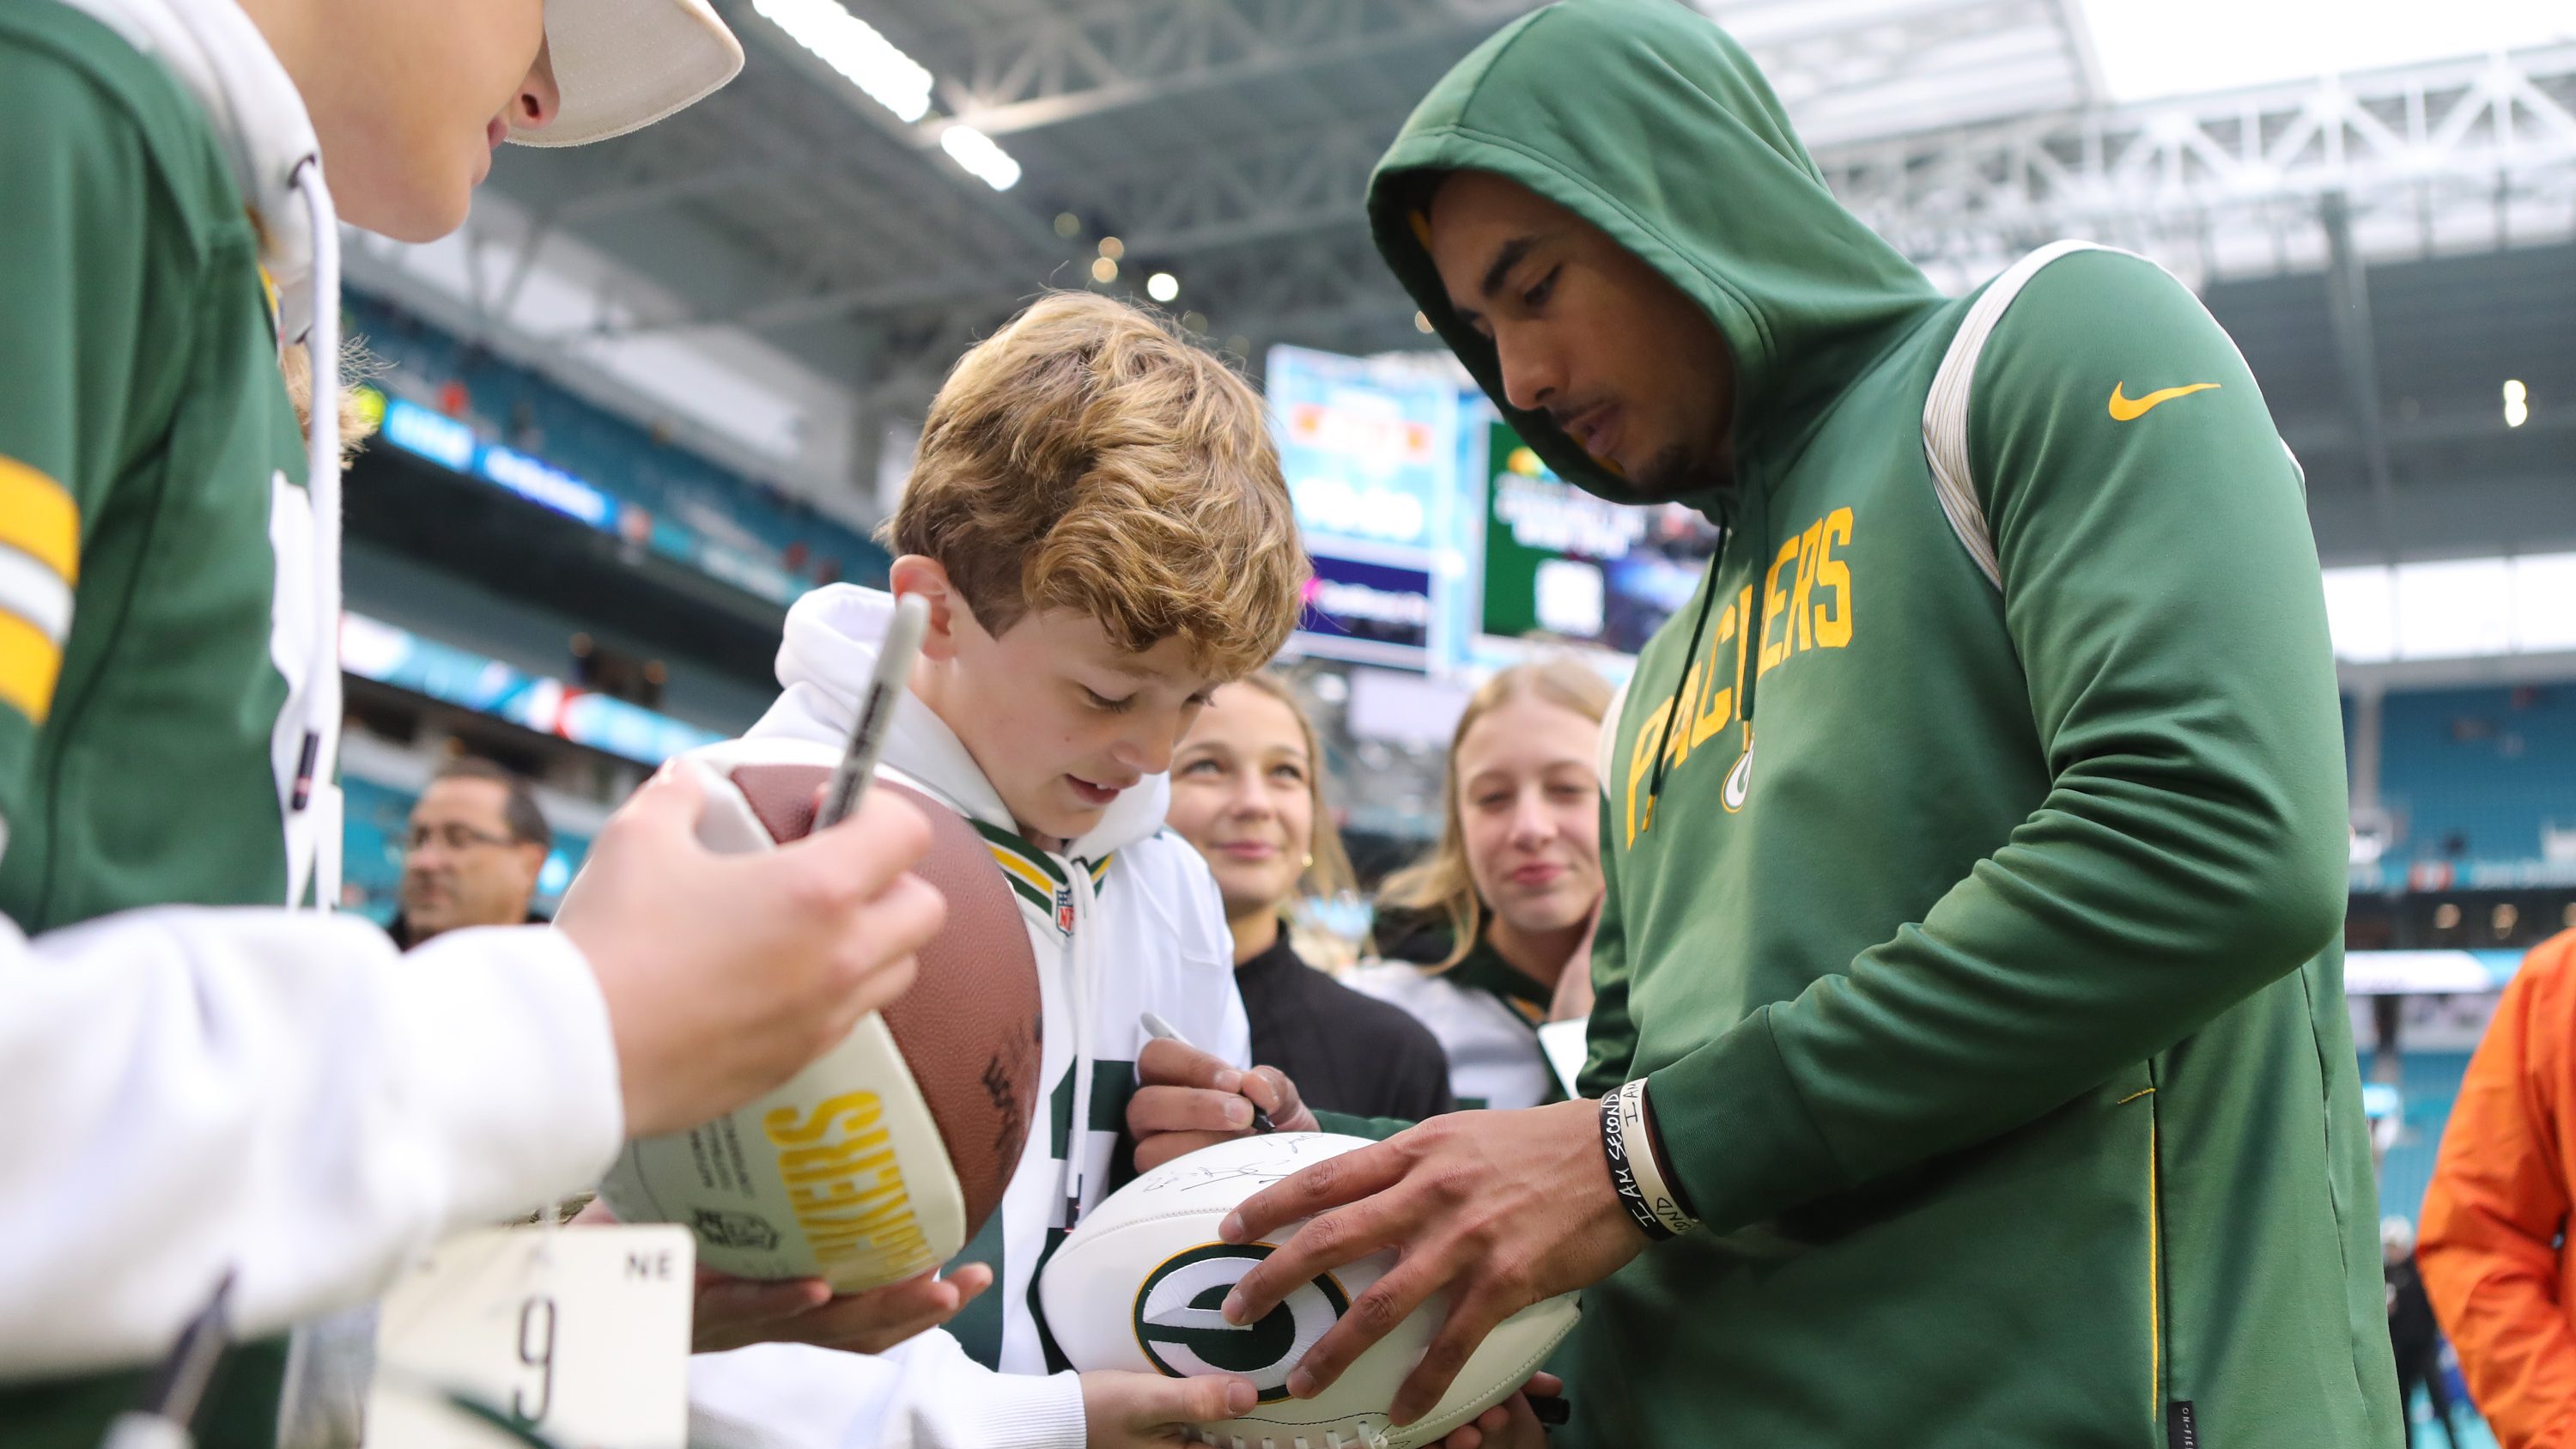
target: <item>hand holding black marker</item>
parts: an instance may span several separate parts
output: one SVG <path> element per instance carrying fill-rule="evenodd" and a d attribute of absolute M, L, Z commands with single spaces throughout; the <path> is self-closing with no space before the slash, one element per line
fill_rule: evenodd
<path fill-rule="evenodd" d="M 814 827 L 818 832 L 849 816 L 879 763 L 894 710 L 908 688 L 910 672 L 926 630 L 928 605 L 919 595 L 905 595 L 898 600 L 872 676 L 860 704 L 846 753 L 826 788 Z"/>
<path fill-rule="evenodd" d="M 1147 1011 L 1141 1014 L 1141 1024 L 1152 1039 L 1177 1041 L 1184 1046 L 1192 1046 L 1180 1032 L 1155 1012 Z M 1252 1128 L 1258 1134 L 1270 1134 L 1278 1130 L 1264 1109 L 1256 1101 L 1252 1105 Z"/>

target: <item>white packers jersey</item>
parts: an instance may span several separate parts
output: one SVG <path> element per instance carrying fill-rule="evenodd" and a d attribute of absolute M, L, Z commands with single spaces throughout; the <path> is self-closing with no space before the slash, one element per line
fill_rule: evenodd
<path fill-rule="evenodd" d="M 1431 1030 L 1449 1059 L 1452 1091 L 1460 1109 L 1529 1107 L 1560 1099 L 1562 1095 L 1537 1040 L 1536 1028 L 1545 1018 L 1545 1003 L 1506 981 L 1488 985 L 1477 958 L 1491 953 L 1482 949 L 1446 972 L 1404 961 L 1382 961 L 1362 965 L 1341 978 L 1352 988 L 1405 1009 Z M 1497 960 L 1492 966 L 1520 977 Z"/>

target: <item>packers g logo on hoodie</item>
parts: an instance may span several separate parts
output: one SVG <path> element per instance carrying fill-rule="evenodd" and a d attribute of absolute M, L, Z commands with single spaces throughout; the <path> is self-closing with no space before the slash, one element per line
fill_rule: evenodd
<path fill-rule="evenodd" d="M 1348 1297 L 1330 1275 L 1320 1275 L 1291 1291 L 1274 1310 L 1253 1324 L 1238 1326 L 1225 1322 L 1220 1307 L 1239 1278 L 1273 1251 L 1269 1244 L 1234 1245 L 1218 1243 L 1194 1248 L 1168 1259 L 1149 1273 L 1136 1295 L 1133 1322 L 1138 1344 L 1157 1370 L 1173 1378 L 1223 1372 L 1244 1377 L 1255 1385 L 1260 1403 L 1289 1399 L 1286 1381 L 1291 1370 L 1349 1307 Z"/>

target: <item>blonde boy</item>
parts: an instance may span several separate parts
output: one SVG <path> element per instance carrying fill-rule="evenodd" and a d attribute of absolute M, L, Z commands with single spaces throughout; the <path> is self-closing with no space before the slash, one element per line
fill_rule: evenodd
<path fill-rule="evenodd" d="M 777 667 L 785 693 L 733 752 L 769 740 L 831 745 L 845 738 L 897 595 L 920 595 L 931 605 L 928 635 L 885 759 L 977 822 L 1018 892 L 1043 979 L 1045 1129 L 1032 1133 L 995 1220 L 959 1261 L 990 1264 L 999 1283 L 949 1324 L 876 1358 L 784 1343 L 698 1357 L 691 1380 L 702 1431 L 751 1430 L 765 1443 L 1056 1446 L 1173 1442 L 1178 1426 L 1248 1409 L 1254 1390 L 1240 1380 L 1068 1373 L 1033 1310 L 1035 1270 L 1072 1222 L 1133 1171 L 1121 1129 L 1135 1086 L 1141 1012 L 1153 1010 L 1241 1071 L 1249 1036 L 1232 980 L 1231 942 L 1213 881 L 1192 848 L 1162 827 L 1172 752 L 1212 690 L 1268 661 L 1293 627 L 1307 570 L 1260 400 L 1240 377 L 1145 313 L 1086 293 L 1047 296 L 961 360 L 932 406 L 907 494 L 883 532 L 896 551 L 890 594 L 844 585 L 811 593 L 791 611 Z M 1312 1115 L 1277 1093 L 1289 1126 L 1311 1126 Z"/>

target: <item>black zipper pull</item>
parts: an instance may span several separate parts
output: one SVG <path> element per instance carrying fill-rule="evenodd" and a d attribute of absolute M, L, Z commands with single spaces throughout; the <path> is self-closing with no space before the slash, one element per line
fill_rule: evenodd
<path fill-rule="evenodd" d="M 308 729 L 303 736 L 299 754 L 299 761 L 291 797 L 291 812 L 301 812 L 307 808 L 312 797 L 320 742 L 318 732 Z"/>

